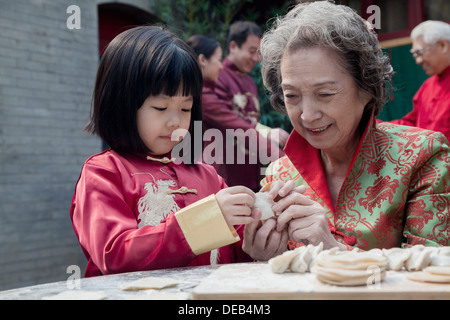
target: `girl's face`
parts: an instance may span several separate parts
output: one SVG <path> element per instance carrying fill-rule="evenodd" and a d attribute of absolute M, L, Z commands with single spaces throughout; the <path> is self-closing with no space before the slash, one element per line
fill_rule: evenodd
<path fill-rule="evenodd" d="M 193 104 L 193 96 L 174 96 L 170 97 L 165 95 L 158 95 L 156 96 L 149 96 L 144 102 L 137 112 L 137 126 L 140 137 L 152 154 L 157 155 L 162 155 L 169 152 L 180 142 L 184 135 L 181 136 L 179 130 L 175 135 L 172 141 L 172 135 L 176 129 L 183 129 L 185 135 L 190 126 L 191 112 Z"/>
<path fill-rule="evenodd" d="M 220 46 L 219 45 L 211 56 L 208 60 L 202 53 L 199 57 L 199 62 L 202 68 L 202 70 L 204 78 L 214 82 L 217 82 L 220 70 L 224 69 L 221 62 L 222 58 L 222 50 Z"/>
<path fill-rule="evenodd" d="M 341 67 L 336 53 L 319 47 L 301 49 L 286 53 L 283 57 L 281 63 L 282 87 L 284 96 L 285 106 L 295 130 L 313 146 L 326 152 L 339 152 L 343 150 L 351 150 L 355 148 L 359 139 L 358 127 L 366 105 L 370 99 L 369 95 L 359 90 L 351 76 Z"/>

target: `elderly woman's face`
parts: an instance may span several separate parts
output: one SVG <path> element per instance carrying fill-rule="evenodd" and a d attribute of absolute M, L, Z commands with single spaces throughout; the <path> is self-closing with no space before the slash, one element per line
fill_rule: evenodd
<path fill-rule="evenodd" d="M 358 127 L 366 104 L 370 101 L 370 97 L 359 90 L 350 75 L 340 66 L 337 54 L 329 50 L 317 47 L 312 48 L 300 49 L 284 54 L 281 63 L 282 87 L 286 109 L 295 130 L 309 142 L 315 148 L 330 152 L 355 149 L 359 140 Z"/>

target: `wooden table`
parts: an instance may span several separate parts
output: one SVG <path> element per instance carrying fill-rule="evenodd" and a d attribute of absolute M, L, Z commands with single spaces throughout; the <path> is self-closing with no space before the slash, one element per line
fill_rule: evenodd
<path fill-rule="evenodd" d="M 446 300 L 450 299 L 450 284 L 436 284 L 413 281 L 407 279 L 408 271 L 401 272 L 387 271 L 385 279 L 379 283 L 367 285 L 346 287 L 324 284 L 317 280 L 314 274 L 308 273 L 303 274 L 293 273 L 273 274 L 268 264 L 254 263 L 256 264 L 236 264 L 223 266 L 212 273 L 197 286 L 193 290 L 193 299 L 263 299 L 277 300 L 298 299 L 307 300 L 326 299 L 339 300 L 364 299 L 368 300 L 379 299 L 383 300 L 406 299 Z"/>
<path fill-rule="evenodd" d="M 145 298 L 144 295 L 154 292 L 154 290 L 136 291 L 124 291 L 120 290 L 120 285 L 146 277 L 168 277 L 183 281 L 175 287 L 161 290 L 159 292 L 171 293 L 176 295 L 178 294 L 180 298 L 184 298 L 192 292 L 193 288 L 199 284 L 204 278 L 218 268 L 217 266 L 203 266 L 199 267 L 190 267 L 148 271 L 142 272 L 134 272 L 94 277 L 80 279 L 79 288 L 72 290 L 98 291 L 105 292 L 107 300 L 123 300 L 136 298 L 137 299 Z M 53 296 L 71 290 L 74 283 L 71 281 L 62 281 L 58 282 L 50 283 L 2 291 L 0 291 L 0 300 L 39 300 Z"/>
<path fill-rule="evenodd" d="M 173 293 L 175 298 L 200 300 L 253 299 L 269 300 L 306 299 L 368 299 L 450 299 L 450 284 L 434 284 L 417 282 L 406 279 L 407 272 L 398 272 L 388 271 L 385 279 L 379 284 L 371 286 L 342 287 L 324 284 L 318 281 L 312 273 L 300 274 L 294 273 L 276 274 L 272 273 L 267 263 L 246 263 L 215 266 L 191 267 L 128 273 L 81 279 L 79 290 L 104 292 L 109 300 L 140 299 L 155 291 L 150 290 L 134 292 L 120 290 L 119 285 L 146 277 L 169 277 L 183 281 L 175 287 L 163 289 L 159 292 Z M 0 300 L 39 300 L 45 297 L 49 297 L 69 290 L 67 281 L 57 282 L 9 290 L 0 292 Z"/>

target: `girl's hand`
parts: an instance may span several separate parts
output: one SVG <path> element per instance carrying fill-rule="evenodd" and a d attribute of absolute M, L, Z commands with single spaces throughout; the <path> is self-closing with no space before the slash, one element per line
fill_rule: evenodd
<path fill-rule="evenodd" d="M 233 225 L 247 224 L 253 221 L 251 214 L 256 198 L 254 192 L 250 189 L 246 187 L 242 186 L 235 186 L 220 190 L 216 195 L 216 199 L 224 217 L 228 225 L 232 226 Z"/>
<path fill-rule="evenodd" d="M 255 260 L 266 261 L 282 253 L 287 250 L 288 240 L 288 234 L 287 230 L 277 231 L 276 226 L 277 224 L 276 219 L 272 218 L 266 220 L 264 224 L 260 221 L 261 211 L 255 208 L 252 213 L 254 221 L 246 225 L 244 231 L 244 236 L 242 248 L 244 252 L 245 252 Z"/>
<path fill-rule="evenodd" d="M 272 209 L 283 212 L 278 217 L 277 229 L 280 233 L 282 229 L 288 229 L 289 237 L 298 242 L 302 242 L 307 245 L 308 244 L 318 245 L 322 241 L 325 249 L 329 249 L 337 246 L 344 250 L 343 245 L 339 244 L 334 238 L 328 226 L 328 222 L 324 208 L 318 203 L 299 193 L 291 193 L 289 196 L 279 200 Z"/>

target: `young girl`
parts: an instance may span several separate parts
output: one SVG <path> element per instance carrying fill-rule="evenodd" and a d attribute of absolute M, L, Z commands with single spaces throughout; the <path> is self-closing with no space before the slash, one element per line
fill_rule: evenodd
<path fill-rule="evenodd" d="M 175 35 L 159 27 L 146 26 L 128 30 L 119 35 L 110 43 L 101 60 L 96 80 L 91 120 L 87 127 L 89 132 L 99 135 L 111 148 L 89 158 L 84 165 L 77 183 L 71 209 L 71 217 L 75 232 L 88 261 L 86 276 L 174 267 L 249 261 L 254 260 L 242 251 L 241 242 L 244 226 L 258 218 L 252 211 L 256 195 L 249 189 L 241 186 L 227 188 L 223 180 L 212 167 L 204 164 L 177 164 L 171 156 L 171 149 L 180 142 L 171 140 L 173 132 L 178 129 L 192 130 L 194 121 L 201 119 L 202 74 L 191 48 Z"/>

